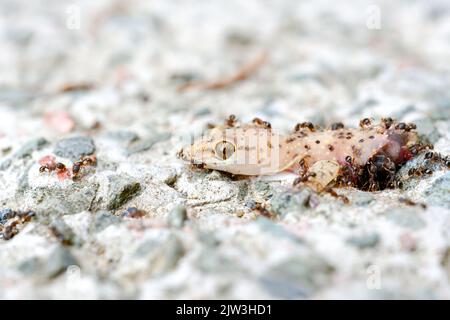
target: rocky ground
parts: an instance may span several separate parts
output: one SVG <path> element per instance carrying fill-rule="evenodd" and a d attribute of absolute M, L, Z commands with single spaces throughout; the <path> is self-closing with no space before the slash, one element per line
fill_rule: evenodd
<path fill-rule="evenodd" d="M 391 116 L 403 121 L 415 121 L 422 138 L 432 142 L 439 153 L 450 154 L 450 7 L 446 1 L 345 1 L 330 5 L 330 1 L 94 1 L 33 1 L 3 0 L 0 4 L 0 231 L 0 298 L 170 298 L 266 298 L 270 299 L 329 298 L 358 298 L 381 299 L 406 298 L 450 298 L 450 171 L 440 168 L 422 177 L 410 177 L 407 172 L 425 161 L 419 156 L 397 174 L 404 180 L 403 189 L 367 192 L 350 189 L 338 190 L 350 199 L 349 205 L 329 195 L 318 195 L 306 189 L 294 189 L 280 177 L 234 180 L 222 173 L 193 170 L 176 158 L 176 152 L 209 123 L 219 123 L 232 112 L 246 122 L 257 116 L 270 121 L 273 127 L 286 132 L 298 122 L 309 121 L 325 126 L 337 121 L 356 127 L 360 118 Z M 205 81 L 229 75 L 266 51 L 268 58 L 247 80 L 214 90 L 199 88 L 177 90 L 188 81 Z M 84 154 L 96 154 L 97 165 L 83 165 L 76 180 L 66 178 L 64 172 L 39 172 L 48 155 L 69 167 Z M 266 206 L 270 213 L 253 210 L 258 202 Z"/>

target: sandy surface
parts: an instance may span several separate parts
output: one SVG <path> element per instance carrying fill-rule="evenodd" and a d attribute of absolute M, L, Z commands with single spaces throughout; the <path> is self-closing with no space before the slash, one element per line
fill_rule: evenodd
<path fill-rule="evenodd" d="M 283 177 L 234 180 L 222 173 L 193 170 L 176 158 L 176 152 L 210 123 L 219 123 L 232 112 L 245 122 L 260 116 L 282 132 L 290 131 L 297 122 L 310 121 L 325 127 L 338 120 L 355 127 L 362 117 L 391 117 L 417 123 L 419 133 L 445 155 L 450 153 L 450 7 L 447 1 L 343 1 L 331 6 L 328 1 L 163 1 L 33 1 L 3 0 L 0 4 L 0 210 L 34 210 L 32 221 L 17 225 L 18 233 L 10 239 L 0 239 L 0 298 L 288 298 L 385 298 L 450 298 L 450 171 L 437 168 L 432 174 L 418 178 L 405 177 L 403 189 L 368 193 L 352 189 L 338 190 L 351 200 L 347 205 L 329 195 L 318 195 L 306 189 L 293 189 Z M 84 167 L 78 180 L 59 179 L 55 173 L 39 173 L 39 159 L 50 154 L 69 168 L 81 153 L 96 154 L 98 165 Z M 209 81 L 233 75 L 240 67 L 266 53 L 268 59 L 246 80 L 216 91 L 194 88 L 181 92 L 177 90 L 188 81 Z M 269 218 L 250 208 L 257 202 L 267 206 L 273 214 Z M 144 211 L 141 218 L 122 214 L 132 206 Z M 423 205 L 414 206 L 398 200 L 403 196 Z M 408 168 L 420 165 L 421 158 L 408 164 Z"/>

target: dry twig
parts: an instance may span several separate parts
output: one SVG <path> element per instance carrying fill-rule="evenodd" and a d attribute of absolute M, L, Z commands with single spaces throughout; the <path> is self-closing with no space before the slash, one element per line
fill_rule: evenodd
<path fill-rule="evenodd" d="M 180 86 L 178 89 L 179 92 L 183 92 L 190 89 L 211 90 L 222 89 L 226 87 L 230 86 L 238 82 L 245 80 L 255 73 L 264 63 L 268 58 L 267 52 L 264 52 L 257 57 L 257 58 L 252 60 L 243 66 L 233 75 L 226 77 L 213 81 L 190 81 Z"/>

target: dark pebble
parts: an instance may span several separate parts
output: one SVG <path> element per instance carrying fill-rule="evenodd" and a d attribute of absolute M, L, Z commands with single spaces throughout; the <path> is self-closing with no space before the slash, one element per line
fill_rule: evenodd
<path fill-rule="evenodd" d="M 58 141 L 53 152 L 57 155 L 61 157 L 70 159 L 73 161 L 75 161 L 86 155 L 90 155 L 94 153 L 96 149 L 93 139 L 89 137 L 74 137 L 70 138 L 63 139 Z"/>
<path fill-rule="evenodd" d="M 0 211 L 0 223 L 2 223 L 9 219 L 14 217 L 15 216 L 15 212 L 12 209 L 8 208 Z"/>

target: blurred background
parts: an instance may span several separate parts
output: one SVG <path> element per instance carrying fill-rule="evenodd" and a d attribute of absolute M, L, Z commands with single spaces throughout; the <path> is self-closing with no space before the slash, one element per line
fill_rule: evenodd
<path fill-rule="evenodd" d="M 286 0 L 254 1 L 53 1 L 3 1 L 0 6 L 1 16 L 0 96 L 2 125 L 2 134 L 18 136 L 44 130 L 40 119 L 57 115 L 64 111 L 74 121 L 73 130 L 86 130 L 98 127 L 109 128 L 131 126 L 143 134 L 148 134 L 149 128 L 183 132 L 192 127 L 234 113 L 244 118 L 259 116 L 273 121 L 283 128 L 285 119 L 292 125 L 298 121 L 310 120 L 326 123 L 335 120 L 351 121 L 362 116 L 393 116 L 413 118 L 436 115 L 435 110 L 448 111 L 448 97 L 450 38 L 449 6 L 447 1 L 344 1 L 334 4 L 324 1 L 292 1 Z M 191 89 L 179 92 L 180 86 L 192 81 L 213 81 L 234 75 L 244 66 L 259 58 L 261 54 L 267 54 L 267 59 L 251 72 L 247 80 L 216 90 Z"/>
<path fill-rule="evenodd" d="M 289 0 L 138 0 L 122 1 L 0 0 L 0 200 L 3 208 L 35 210 L 38 216 L 11 240 L 0 240 L 0 298 L 338 298 L 450 298 L 448 281 L 450 258 L 448 176 L 433 175 L 424 185 L 414 185 L 406 191 L 410 198 L 428 203 L 428 210 L 400 204 L 398 190 L 373 193 L 346 190 L 352 205 L 346 206 L 333 198 L 311 196 L 281 188 L 279 182 L 235 181 L 217 172 L 194 172 L 175 158 L 177 150 L 210 124 L 221 122 L 232 113 L 245 122 L 257 117 L 270 121 L 273 128 L 286 132 L 303 120 L 326 126 L 338 120 L 355 127 L 362 117 L 392 117 L 417 123 L 419 132 L 442 153 L 450 154 L 450 4 L 448 0 L 299 1 Z M 60 181 L 53 174 L 39 174 L 39 158 L 55 154 L 69 167 L 71 154 L 87 150 L 96 153 L 99 165 L 78 182 Z M 277 218 L 262 218 L 250 208 L 255 203 L 269 203 Z M 144 210 L 142 219 L 121 218 L 129 206 Z M 382 272 L 381 288 L 366 278 Z"/>

